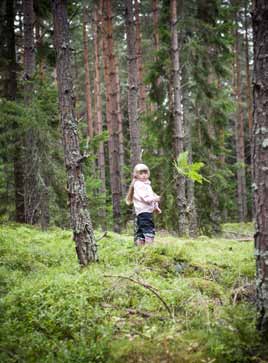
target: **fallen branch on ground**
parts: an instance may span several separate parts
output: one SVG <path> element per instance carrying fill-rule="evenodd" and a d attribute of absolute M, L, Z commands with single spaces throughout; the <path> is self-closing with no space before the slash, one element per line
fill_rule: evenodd
<path fill-rule="evenodd" d="M 172 319 L 174 318 L 172 312 L 170 308 L 165 301 L 158 293 L 155 288 L 147 284 L 140 281 L 134 279 L 130 277 L 119 275 L 104 275 L 104 277 L 126 279 L 143 287 L 147 289 L 153 293 L 162 303 L 165 307 L 169 314 Z"/>

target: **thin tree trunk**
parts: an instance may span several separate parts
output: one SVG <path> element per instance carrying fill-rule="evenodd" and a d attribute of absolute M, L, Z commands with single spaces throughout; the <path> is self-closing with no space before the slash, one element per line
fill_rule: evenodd
<path fill-rule="evenodd" d="M 108 63 L 109 79 L 109 110 L 110 114 L 109 116 L 111 124 L 109 128 L 110 130 L 110 142 L 109 144 L 110 148 L 109 152 L 111 156 L 110 163 L 110 173 L 112 197 L 114 226 L 113 227 L 115 232 L 121 232 L 121 221 L 120 198 L 121 194 L 120 175 L 119 143 L 119 127 L 118 112 L 117 97 L 116 74 L 116 67 L 113 46 L 112 16 L 111 5 L 111 0 L 105 0 L 104 5 L 106 12 L 107 47 L 108 56 L 107 59 Z"/>
<path fill-rule="evenodd" d="M 85 6 L 83 8 L 83 44 L 84 60 L 85 82 L 85 88 L 86 104 L 86 108 L 88 132 L 88 138 L 90 141 L 93 137 L 92 113 L 91 102 L 90 78 L 89 73 L 89 67 L 88 48 L 88 44 L 87 23 L 87 10 Z"/>
<path fill-rule="evenodd" d="M 181 97 L 180 72 L 179 57 L 178 38 L 176 26 L 177 22 L 177 4 L 176 0 L 171 0 L 170 6 L 171 18 L 171 46 L 172 68 L 172 78 L 174 98 L 173 115 L 173 124 L 174 122 L 173 135 L 174 139 L 173 141 L 174 155 L 176 159 L 184 150 L 184 130 L 182 110 Z M 180 236 L 185 235 L 188 231 L 188 223 L 186 213 L 185 177 L 179 175 L 176 179 L 177 204 L 178 212 L 178 232 Z"/>
<path fill-rule="evenodd" d="M 40 160 L 38 147 L 37 132 L 31 125 L 26 132 L 25 141 L 25 155 L 24 165 L 25 169 L 24 176 L 24 193 L 25 215 L 25 221 L 29 224 L 36 224 L 40 216 L 40 190 L 39 186 Z M 26 107 L 30 107 L 32 99 L 33 87 L 33 78 L 35 71 L 35 58 L 34 35 L 33 31 L 34 23 L 34 19 L 33 0 L 23 0 L 24 22 L 24 78 L 25 82 L 24 93 L 24 98 Z"/>
<path fill-rule="evenodd" d="M 252 94 L 251 77 L 250 73 L 249 54 L 249 50 L 248 29 L 248 23 L 247 4 L 247 0 L 245 2 L 245 51 L 246 73 L 246 81 L 247 87 L 246 85 L 247 93 L 247 101 L 248 123 L 249 140 L 250 148 L 250 162 L 251 180 L 253 180 L 253 168 L 252 147 L 252 138 L 253 116 L 253 105 Z M 254 205 L 253 207 L 252 214 L 254 214 Z"/>
<path fill-rule="evenodd" d="M 240 222 L 245 222 L 247 217 L 247 198 L 246 185 L 245 162 L 245 156 L 244 133 L 244 123 L 242 106 L 241 91 L 241 74 L 239 54 L 239 38 L 237 20 L 236 21 L 236 35 L 235 33 L 236 41 L 235 59 L 236 71 L 236 90 L 237 112 L 235 125 L 236 145 L 237 174 L 237 186 L 238 208 L 238 216 Z"/>
<path fill-rule="evenodd" d="M 268 38 L 263 35 L 268 33 L 268 4 L 266 0 L 255 0 L 253 7 L 253 29 L 254 51 L 254 84 L 253 82 L 254 112 L 253 141 L 254 179 L 254 200 L 256 215 L 255 249 L 256 263 L 257 308 L 259 313 L 258 318 L 258 329 L 262 332 L 264 337 L 267 337 L 268 329 L 268 232 L 268 185 L 267 181 L 268 159 L 268 102 L 267 98 L 268 92 L 268 65 L 267 60 Z"/>
<path fill-rule="evenodd" d="M 120 94 L 121 96 L 120 84 L 119 71 L 118 62 L 116 58 L 116 73 L 117 93 L 117 107 L 119 127 L 118 132 L 119 130 L 119 160 L 120 164 L 121 194 L 123 196 L 125 196 L 127 192 L 127 188 L 124 177 L 124 172 L 125 158 L 124 147 L 123 126 L 123 119 L 121 109 L 121 99 Z"/>
<path fill-rule="evenodd" d="M 138 98 L 137 69 L 137 58 L 135 44 L 135 30 L 133 14 L 133 9 L 132 0 L 126 0 L 126 21 L 127 43 L 128 65 L 128 112 L 130 135 L 131 161 L 133 169 L 136 164 L 140 162 L 141 151 L 140 138 L 140 133 L 138 120 L 137 105 Z"/>
<path fill-rule="evenodd" d="M 159 9 L 158 0 L 153 0 L 153 34 L 154 48 L 155 52 L 158 52 L 160 48 L 159 33 Z M 150 104 L 150 108 L 151 112 L 155 112 L 155 111 L 157 107 L 152 101 Z M 156 81 L 156 84 L 157 88 L 160 84 L 160 81 L 159 76 Z M 156 62 L 158 58 L 158 56 L 154 56 L 154 61 Z"/>
<path fill-rule="evenodd" d="M 157 52 L 159 49 L 159 36 L 158 25 L 159 13 L 158 4 L 158 0 L 153 0 L 153 27 L 154 31 L 153 32 L 154 44 L 154 48 Z"/>
<path fill-rule="evenodd" d="M 50 220 L 49 201 L 49 189 L 50 181 L 49 172 L 47 169 L 47 160 L 41 159 L 40 171 L 39 180 L 41 180 L 40 185 L 41 183 L 40 194 L 40 221 L 42 230 L 46 230 L 48 228 Z M 41 35 L 41 29 L 40 25 L 41 23 L 41 19 L 37 17 L 35 24 L 36 45 L 37 49 L 42 48 L 43 43 Z M 41 81 L 45 81 L 45 63 L 44 58 L 41 51 L 40 53 L 38 69 L 39 76 Z"/>
<path fill-rule="evenodd" d="M 4 97 L 11 101 L 15 101 L 17 94 L 17 78 L 16 74 L 17 70 L 15 37 L 14 24 L 15 15 L 14 8 L 14 0 L 7 0 L 3 3 L 5 16 L 2 20 L 5 25 L 2 36 L 5 36 L 6 40 L 6 54 L 2 54 L 7 61 L 7 76 L 4 82 Z M 22 145 L 22 138 L 18 135 L 14 140 L 14 157 L 13 161 L 14 169 L 15 202 L 15 219 L 17 223 L 25 223 L 24 196 L 24 173 L 23 168 Z M 18 126 L 15 122 L 14 126 L 15 130 Z M 6 24 L 4 21 L 6 18 Z"/>
<path fill-rule="evenodd" d="M 138 0 L 135 0 L 135 8 L 136 30 L 136 51 L 137 59 L 138 81 L 138 88 L 139 92 L 138 107 L 138 113 L 141 114 L 146 110 L 146 105 L 145 101 L 146 97 L 146 92 L 143 80 L 143 68 L 142 53 L 141 40 L 140 19 L 139 12 L 140 14 L 140 5 Z"/>
<path fill-rule="evenodd" d="M 84 177 L 82 170 L 82 162 L 84 158 L 80 153 L 74 101 L 73 85 L 70 60 L 71 52 L 69 42 L 69 33 L 67 13 L 67 0 L 52 0 L 53 19 L 54 29 L 54 40 L 56 52 L 57 79 L 58 85 L 61 122 L 66 170 L 67 174 L 68 191 L 71 219 L 71 224 L 73 231 L 73 236 L 76 246 L 76 250 L 79 262 L 83 267 L 89 263 L 97 260 L 97 246 L 94 235 L 91 220 L 88 209 Z"/>
<path fill-rule="evenodd" d="M 95 110 L 96 128 L 96 132 L 99 136 L 103 132 L 102 109 L 101 87 L 100 78 L 100 41 L 99 22 L 99 18 L 98 11 L 100 11 L 95 4 L 93 16 L 94 26 L 93 39 L 94 37 L 95 62 Z M 98 165 L 98 170 L 99 176 L 101 181 L 100 192 L 106 202 L 106 185 L 105 164 L 104 143 L 100 142 L 98 149 L 98 159 L 97 157 Z M 103 232 L 107 229 L 106 216 L 106 203 L 99 209 L 99 215 L 101 219 L 101 224 Z"/>

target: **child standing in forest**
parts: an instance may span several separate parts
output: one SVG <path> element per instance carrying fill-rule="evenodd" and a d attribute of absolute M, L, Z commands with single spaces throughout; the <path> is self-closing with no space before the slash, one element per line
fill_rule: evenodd
<path fill-rule="evenodd" d="M 140 245 L 149 244 L 153 243 L 155 234 L 155 229 L 153 219 L 153 212 L 161 213 L 161 209 L 159 208 L 158 203 L 160 200 L 160 196 L 159 196 L 153 192 L 149 178 L 150 174 L 149 168 L 144 164 L 137 164 L 133 171 L 133 179 L 130 185 L 126 199 L 126 203 L 129 205 L 133 203 L 136 215 L 135 242 L 136 245 Z"/>

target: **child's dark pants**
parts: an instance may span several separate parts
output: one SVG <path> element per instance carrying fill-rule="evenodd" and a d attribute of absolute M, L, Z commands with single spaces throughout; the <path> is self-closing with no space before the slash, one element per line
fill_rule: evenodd
<path fill-rule="evenodd" d="M 141 213 L 136 217 L 135 230 L 135 244 L 140 245 L 140 244 L 151 243 L 153 242 L 155 234 L 155 228 L 153 220 L 153 215 L 152 213 L 144 212 L 145 213 Z"/>

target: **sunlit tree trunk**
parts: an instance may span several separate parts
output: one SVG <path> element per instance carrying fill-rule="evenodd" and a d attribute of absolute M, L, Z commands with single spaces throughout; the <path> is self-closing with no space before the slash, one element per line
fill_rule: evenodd
<path fill-rule="evenodd" d="M 102 108 L 101 86 L 100 71 L 100 53 L 101 43 L 99 27 L 99 13 L 100 9 L 95 6 L 93 15 L 94 23 L 94 31 L 93 36 L 94 40 L 95 62 L 95 108 L 96 128 L 96 132 L 99 136 L 103 131 Z M 100 191 L 105 201 L 106 199 L 106 185 L 105 164 L 104 143 L 100 142 L 98 149 L 98 159 L 97 157 L 98 165 L 98 171 L 101 182 Z M 106 230 L 106 204 L 99 209 L 99 215 L 101 219 L 101 225 L 103 230 Z"/>
<path fill-rule="evenodd" d="M 132 0 L 126 0 L 126 21 L 127 43 L 128 65 L 128 112 L 130 135 L 131 161 L 132 167 L 133 167 L 140 162 L 141 151 L 140 138 L 140 134 L 138 117 L 137 108 L 138 95 L 137 72 L 137 58 L 135 44 L 135 27 L 133 15 L 133 9 Z"/>
<path fill-rule="evenodd" d="M 267 59 L 268 37 L 263 35 L 268 33 L 268 2 L 265 0 L 255 0 L 253 8 L 253 29 L 254 51 L 254 85 L 253 89 L 254 105 L 253 147 L 254 173 L 254 200 L 256 215 L 255 249 L 257 273 L 256 274 L 257 298 L 257 308 L 259 313 L 258 320 L 258 328 L 267 339 L 268 327 L 268 232 L 268 185 L 267 181 L 268 161 L 268 66 Z"/>
<path fill-rule="evenodd" d="M 83 267 L 89 263 L 97 260 L 97 246 L 94 235 L 90 216 L 88 210 L 88 206 L 84 178 L 82 171 L 82 162 L 84 158 L 80 153 L 74 100 L 73 85 L 70 60 L 71 52 L 69 42 L 69 33 L 67 13 L 67 0 L 52 0 L 54 35 L 54 40 L 56 53 L 57 78 L 59 97 L 59 101 L 64 151 L 65 163 L 67 175 L 67 186 L 71 218 L 71 224 L 73 231 L 73 236 L 76 246 L 76 250 L 79 262 Z"/>
<path fill-rule="evenodd" d="M 106 24 L 107 46 L 107 58 L 109 77 L 109 109 L 108 109 L 110 121 L 110 128 L 109 126 L 110 136 L 109 150 L 110 156 L 110 173 L 112 197 L 113 211 L 113 220 L 114 218 L 113 228 L 115 232 L 120 232 L 121 228 L 121 221 L 120 198 L 121 194 L 120 175 L 119 141 L 119 125 L 118 114 L 117 95 L 116 68 L 114 52 L 112 22 L 112 13 L 110 0 L 104 0 L 104 8 L 106 12 Z"/>
<path fill-rule="evenodd" d="M 174 155 L 176 159 L 184 150 L 184 130 L 181 99 L 182 97 L 181 93 L 180 72 L 179 57 L 178 38 L 176 26 L 177 22 L 177 0 L 171 0 L 170 6 L 171 24 L 171 49 L 172 71 L 172 82 L 174 98 L 173 113 L 173 141 Z M 179 235 L 185 235 L 188 230 L 188 223 L 186 213 L 186 206 L 185 177 L 179 174 L 176 179 L 176 198 L 178 213 L 178 231 Z"/>
<path fill-rule="evenodd" d="M 241 71 L 239 55 L 240 48 L 239 43 L 238 24 L 236 19 L 235 46 L 235 69 L 236 81 L 235 90 L 237 107 L 237 111 L 235 123 L 236 150 L 237 172 L 237 186 L 238 216 L 240 222 L 245 222 L 247 218 L 247 197 L 246 184 L 245 161 L 245 151 L 244 128 L 244 122 L 242 105 L 241 90 Z"/>

